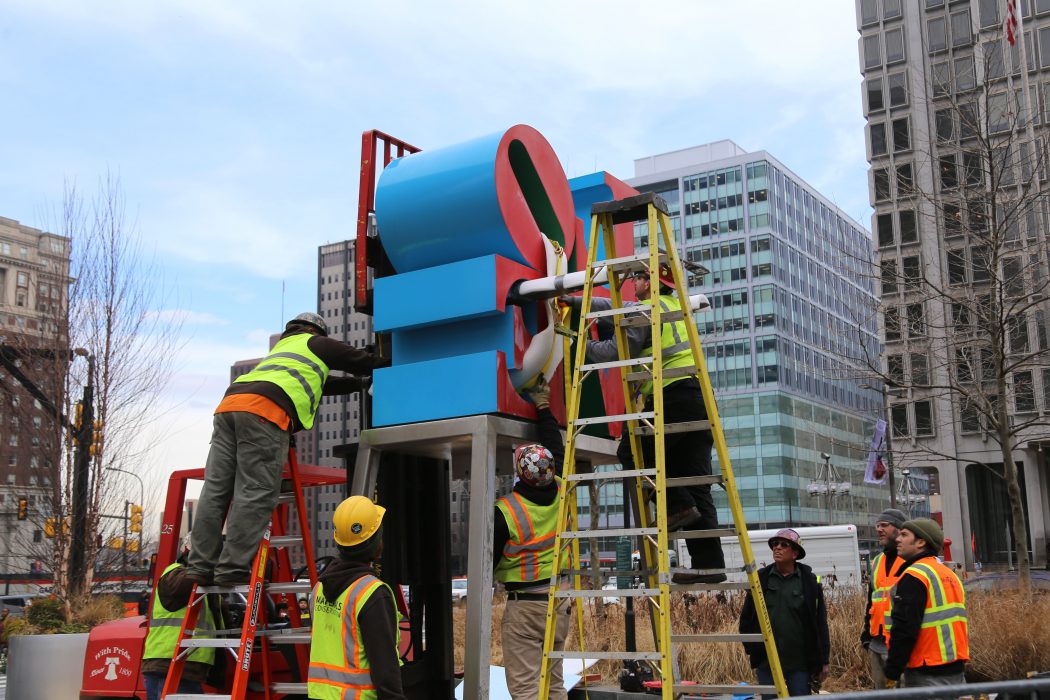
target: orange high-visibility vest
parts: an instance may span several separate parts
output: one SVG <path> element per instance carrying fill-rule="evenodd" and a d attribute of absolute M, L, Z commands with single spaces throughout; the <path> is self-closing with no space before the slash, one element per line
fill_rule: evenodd
<path fill-rule="evenodd" d="M 891 590 L 898 580 L 905 565 L 903 558 L 898 555 L 888 573 L 885 569 L 884 562 L 886 557 L 884 553 L 880 553 L 874 558 L 871 574 L 872 589 L 869 626 L 869 633 L 874 638 L 884 636 L 885 620 L 890 614 L 891 602 Z"/>
<path fill-rule="evenodd" d="M 955 573 L 932 556 L 920 559 L 905 569 L 900 578 L 912 576 L 920 580 L 927 589 L 927 601 L 919 634 L 907 665 L 908 668 L 919 668 L 923 666 L 939 666 L 961 660 L 969 660 L 967 613 L 965 609 L 965 594 L 961 583 Z"/>

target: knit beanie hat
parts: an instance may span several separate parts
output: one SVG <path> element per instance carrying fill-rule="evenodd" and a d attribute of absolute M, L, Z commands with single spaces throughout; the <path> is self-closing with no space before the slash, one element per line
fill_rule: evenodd
<path fill-rule="evenodd" d="M 937 522 L 931 519 L 925 518 L 907 520 L 899 527 L 910 531 L 917 537 L 922 539 L 934 550 L 936 554 L 940 554 L 943 548 L 944 538 L 943 530 Z"/>
<path fill-rule="evenodd" d="M 875 524 L 882 522 L 886 522 L 898 529 L 902 526 L 904 522 L 908 520 L 908 516 L 905 513 L 898 509 L 892 508 L 887 508 L 875 518 Z"/>

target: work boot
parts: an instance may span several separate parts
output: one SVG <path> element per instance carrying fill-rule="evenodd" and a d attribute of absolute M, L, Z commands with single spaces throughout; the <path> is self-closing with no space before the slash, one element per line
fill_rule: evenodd
<path fill-rule="evenodd" d="M 698 583 L 711 584 L 720 583 L 726 581 L 727 577 L 725 573 L 702 574 L 680 573 L 675 573 L 672 577 L 672 583 L 677 584 L 700 584 Z"/>
<path fill-rule="evenodd" d="M 251 576 L 249 572 L 246 572 L 242 574 L 232 574 L 219 576 L 214 579 L 214 585 L 224 587 L 229 587 L 244 586 L 250 583 Z"/>
<path fill-rule="evenodd" d="M 201 587 L 211 585 L 211 576 L 190 571 L 186 569 L 177 569 L 170 574 L 174 588 L 174 594 L 180 599 L 189 599 L 194 585 Z"/>
<path fill-rule="evenodd" d="M 668 515 L 668 531 L 671 532 L 681 530 L 699 521 L 702 517 L 695 506 Z"/>

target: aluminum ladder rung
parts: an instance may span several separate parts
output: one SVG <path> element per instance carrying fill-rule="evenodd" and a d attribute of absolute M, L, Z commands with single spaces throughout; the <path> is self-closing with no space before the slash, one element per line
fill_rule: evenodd
<path fill-rule="evenodd" d="M 232 695 L 225 695 L 198 694 L 170 694 L 165 696 L 165 700 L 232 700 Z"/>
<path fill-rule="evenodd" d="M 644 577 L 648 575 L 649 571 L 645 569 L 616 569 L 599 567 L 598 569 L 561 569 L 559 573 L 563 576 L 574 576 L 578 575 L 584 578 L 593 578 L 596 571 L 600 574 L 602 578 L 621 576 L 631 577 L 640 576 Z"/>
<path fill-rule="evenodd" d="M 617 368 L 633 366 L 652 365 L 655 360 L 651 355 L 642 357 L 604 362 L 598 362 L 581 365 L 580 372 L 588 372 L 596 370 Z"/>
<path fill-rule="evenodd" d="M 296 500 L 296 494 L 292 492 L 283 492 L 279 495 L 277 503 L 282 504 L 294 503 Z"/>
<path fill-rule="evenodd" d="M 665 479 L 667 488 L 671 488 L 702 485 L 711 485 L 723 483 L 723 477 L 720 475 L 699 476 L 691 477 L 675 477 Z"/>
<path fill-rule="evenodd" d="M 777 694 L 776 686 L 741 684 L 743 685 L 711 685 L 673 684 L 672 689 L 675 694 L 696 695 L 703 695 L 710 700 L 713 700 L 712 696 L 719 696 L 740 697 L 755 694 Z"/>
<path fill-rule="evenodd" d="M 704 420 L 699 421 L 692 421 L 677 423 L 664 423 L 664 434 L 710 430 L 710 421 Z M 635 435 L 646 436 L 650 436 L 654 435 L 654 429 L 648 426 L 639 426 L 634 429 Z"/>
<path fill-rule="evenodd" d="M 302 544 L 303 540 L 301 535 L 297 535 L 272 536 L 269 542 L 269 548 L 287 547 L 298 544 Z"/>
<path fill-rule="evenodd" d="M 594 480 L 606 480 L 647 476 L 655 477 L 656 473 L 656 469 L 636 469 L 632 470 L 620 470 L 596 472 L 588 472 L 568 475 L 561 478 L 567 482 L 572 482 Z"/>
<path fill-rule="evenodd" d="M 184 638 L 179 645 L 182 648 L 239 648 L 240 644 L 240 638 L 215 639 L 209 638 Z"/>
<path fill-rule="evenodd" d="M 604 267 L 610 268 L 619 272 L 630 271 L 645 271 L 649 268 L 650 256 L 649 252 L 645 254 L 626 256 L 597 261 L 591 264 L 592 269 L 599 270 Z M 667 263 L 668 261 L 666 252 L 658 252 L 658 263 Z"/>
<path fill-rule="evenodd" d="M 691 364 L 690 365 L 666 369 L 664 370 L 662 375 L 664 379 L 670 379 L 679 377 L 694 376 L 696 373 L 695 365 Z M 653 377 L 651 372 L 645 371 L 639 372 L 630 372 L 627 376 L 628 381 L 634 382 L 643 381 L 651 381 Z"/>
<path fill-rule="evenodd" d="M 307 694 L 307 683 L 271 683 L 270 688 L 272 693 L 294 694 L 305 695 Z"/>
<path fill-rule="evenodd" d="M 573 426 L 582 426 L 598 424 L 605 424 L 624 421 L 650 419 L 655 417 L 655 413 L 650 411 L 642 411 L 633 413 L 613 415 L 609 416 L 600 416 L 578 419 L 573 422 Z"/>
<path fill-rule="evenodd" d="M 719 537 L 736 536 L 736 531 L 731 528 L 720 528 L 718 529 L 677 531 L 668 533 L 668 539 L 698 539 Z"/>
<path fill-rule="evenodd" d="M 731 582 L 726 581 L 718 583 L 697 583 L 677 584 L 673 583 L 669 586 L 671 591 L 711 591 L 734 590 L 748 590 L 750 586 L 748 582 Z"/>
<path fill-rule="evenodd" d="M 618 325 L 625 328 L 632 327 L 641 327 L 651 325 L 651 318 L 647 315 L 638 314 L 636 315 L 627 315 L 617 320 Z M 670 323 L 679 321 L 684 318 L 682 310 L 661 312 L 661 323 Z"/>
<path fill-rule="evenodd" d="M 762 633 L 745 634 L 737 633 L 714 633 L 712 634 L 689 634 L 671 635 L 671 639 L 672 643 L 694 644 L 695 643 L 721 643 L 764 642 Z"/>
<path fill-rule="evenodd" d="M 661 657 L 660 652 L 651 652 L 637 651 L 633 652 L 621 651 L 589 651 L 551 651 L 548 656 L 553 659 L 586 659 L 609 660 L 642 660 L 659 661 Z"/>
<path fill-rule="evenodd" d="M 588 319 L 594 319 L 619 316 L 625 316 L 638 314 L 648 318 L 652 307 L 647 304 L 633 304 L 629 306 L 617 307 L 590 312 L 584 317 Z M 648 321 L 643 325 L 650 325 Z M 661 315 L 662 320 L 665 317 Z"/>
<path fill-rule="evenodd" d="M 641 528 L 630 528 L 587 530 L 565 531 L 558 533 L 562 539 L 586 539 L 604 537 L 658 535 L 658 528 L 654 527 L 643 527 Z"/>
<path fill-rule="evenodd" d="M 725 574 L 747 573 L 748 567 L 744 566 L 742 567 L 721 568 L 713 569 L 694 569 L 679 567 L 672 567 L 668 570 L 670 574 L 678 573 L 703 575 L 724 573 Z"/>
<path fill-rule="evenodd" d="M 599 590 L 587 589 L 574 590 L 572 589 L 555 591 L 554 596 L 557 598 L 589 598 L 612 597 L 654 597 L 660 594 L 659 588 L 630 588 L 626 589 L 603 589 Z"/>
<path fill-rule="evenodd" d="M 271 644 L 311 644 L 311 633 L 295 633 L 293 634 L 280 634 L 266 635 Z"/>
<path fill-rule="evenodd" d="M 266 584 L 265 588 L 268 593 L 308 593 L 312 590 L 312 586 L 309 581 L 295 581 L 293 582 L 286 582 Z"/>

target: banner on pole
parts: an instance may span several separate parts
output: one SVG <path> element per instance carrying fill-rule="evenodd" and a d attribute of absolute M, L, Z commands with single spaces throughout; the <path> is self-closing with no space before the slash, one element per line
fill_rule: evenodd
<path fill-rule="evenodd" d="M 874 434 L 869 451 L 864 482 L 870 484 L 883 485 L 887 482 L 889 472 L 883 457 L 883 453 L 887 424 L 884 419 L 878 419 L 875 425 Z"/>

